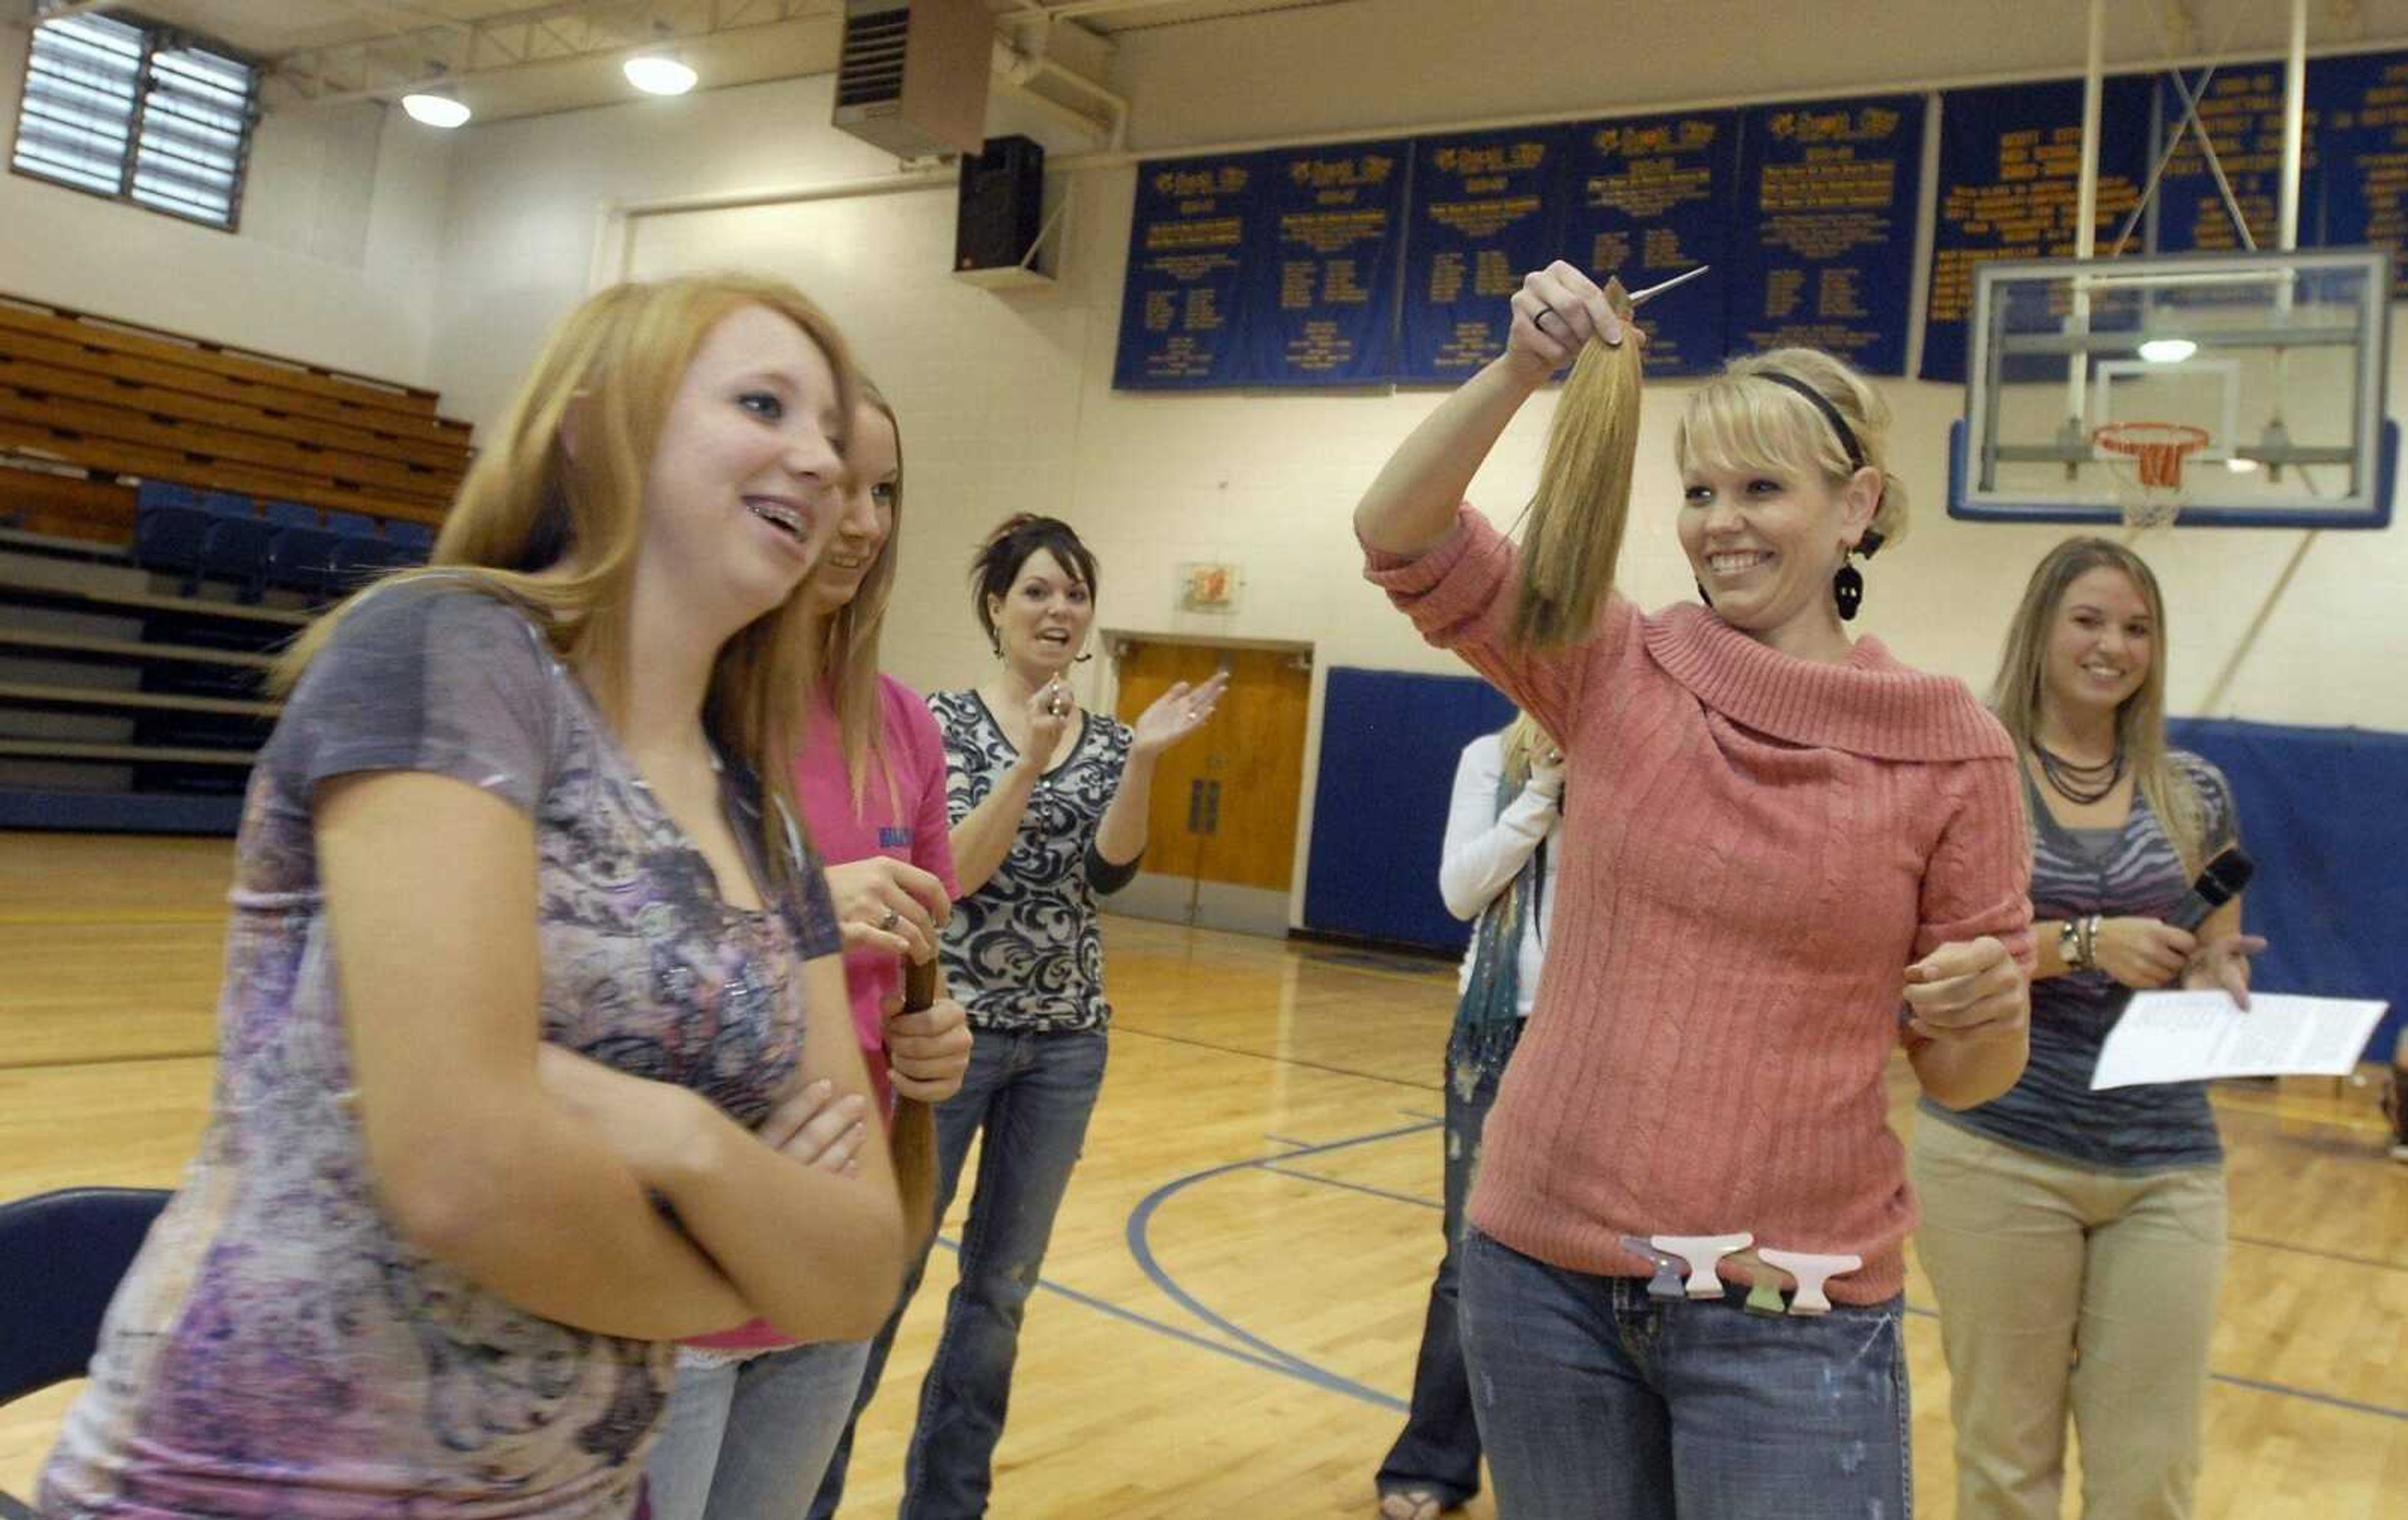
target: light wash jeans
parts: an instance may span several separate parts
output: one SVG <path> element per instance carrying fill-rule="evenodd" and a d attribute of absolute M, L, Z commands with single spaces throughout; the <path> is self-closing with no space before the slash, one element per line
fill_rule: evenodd
<path fill-rule="evenodd" d="M 866 1341 L 815 1343 L 765 1354 L 741 1362 L 710 1367 L 681 1366 L 663 1426 L 646 1466 L 652 1520 L 796 1520 L 805 1513 L 853 1406 L 869 1347 Z"/>

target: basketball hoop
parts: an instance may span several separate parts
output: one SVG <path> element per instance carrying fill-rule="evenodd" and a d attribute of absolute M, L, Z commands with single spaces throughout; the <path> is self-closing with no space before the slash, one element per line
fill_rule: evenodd
<path fill-rule="evenodd" d="M 2101 425 L 2091 434 L 2095 446 L 2112 457 L 2107 461 L 2116 476 L 2118 499 L 2126 523 L 2138 530 L 2172 524 L 2188 495 L 2182 468 L 2188 456 L 2206 447 L 2212 437 L 2206 429 L 2186 424 L 2148 422 L 2128 422 Z"/>

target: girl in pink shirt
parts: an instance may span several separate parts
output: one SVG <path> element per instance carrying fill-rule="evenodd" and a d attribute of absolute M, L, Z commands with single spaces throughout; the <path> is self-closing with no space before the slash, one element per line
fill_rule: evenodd
<path fill-rule="evenodd" d="M 1693 393 L 1676 444 L 1684 479 L 1677 537 L 1707 601 L 1646 615 L 1617 595 L 1559 647 L 1513 636 L 1519 551 L 1460 501 L 1472 475 L 1521 405 L 1587 344 L 1621 344 L 1622 323 L 1592 280 L 1557 262 L 1517 293 L 1508 351 L 1446 401 L 1399 448 L 1355 511 L 1372 576 L 1432 643 L 1455 650 L 1562 741 L 1568 767 L 1560 891 L 1536 1005 L 1489 1119 L 1461 1257 L 1460 1311 L 1478 1419 L 1505 1520 L 1905 1515 L 1910 1502 L 1900 1247 L 1914 1214 L 1899 1142 L 1886 1126 L 1885 1058 L 1903 1040 L 1924 1092 L 1951 1108 L 1981 1103 L 2014 1085 L 2026 1059 L 2028 854 L 2011 743 L 1962 683 L 1916 673 L 1844 627 L 1863 581 L 1848 561 L 1904 529 L 1904 491 L 1881 466 L 1885 411 L 1872 388 L 1829 355 L 1792 349 L 1740 361 Z"/>
<path fill-rule="evenodd" d="M 818 669 L 792 781 L 812 843 L 824 859 L 840 928 L 853 1020 L 883 1119 L 896 1095 L 932 1104 L 954 1095 L 968 1063 L 970 1040 L 961 1005 L 946 997 L 926 1011 L 900 1014 L 902 959 L 929 960 L 956 889 L 947 825 L 944 747 L 926 704 L 912 689 L 876 670 L 878 638 L 895 574 L 893 539 L 901 507 L 901 457 L 895 414 L 883 397 L 865 383 L 846 454 L 852 480 L 836 535 L 804 592 L 817 616 Z M 796 1343 L 762 1321 L 681 1347 L 678 1383 L 646 1473 L 653 1520 L 790 1520 L 807 1509 L 856 1401 L 868 1342 Z M 829 1103 L 812 1118 L 820 1166 L 849 1171 L 867 1134 L 868 1102 L 855 1096 Z"/>

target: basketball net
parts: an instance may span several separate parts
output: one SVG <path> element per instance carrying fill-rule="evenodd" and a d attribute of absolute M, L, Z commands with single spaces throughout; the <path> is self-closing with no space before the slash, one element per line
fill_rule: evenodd
<path fill-rule="evenodd" d="M 2207 446 L 2211 436 L 2202 428 L 2178 423 L 2133 422 L 2104 424 L 2094 431 L 2091 439 L 2114 475 L 2117 497 L 2125 523 L 2137 531 L 2172 525 L 2189 496 L 2183 467 L 2189 455 Z"/>

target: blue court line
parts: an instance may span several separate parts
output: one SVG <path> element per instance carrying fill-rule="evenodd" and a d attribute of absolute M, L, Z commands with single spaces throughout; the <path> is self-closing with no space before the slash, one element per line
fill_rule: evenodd
<path fill-rule="evenodd" d="M 1210 1308 L 1178 1283 L 1155 1258 L 1148 1240 L 1152 1218 L 1164 1203 L 1182 1191 L 1200 1183 L 1241 1170 L 1279 1170 L 1273 1163 L 1325 1154 L 1427 1132 L 1435 1124 L 1420 1123 L 1408 1126 L 1313 1145 L 1278 1156 L 1253 1158 L 1211 1168 L 1178 1178 L 1147 1195 L 1131 1212 L 1125 1231 L 1132 1255 L 1156 1287 L 1192 1315 L 1259 1355 L 1281 1363 L 1289 1375 L 1331 1391 L 1342 1393 L 1398 1413 L 1408 1410 L 1406 1401 L 1341 1376 L 1271 1344 Z"/>
<path fill-rule="evenodd" d="M 1293 1375 L 1296 1369 L 1285 1361 L 1274 1361 L 1154 1319 L 1102 1298 L 1040 1277 L 1035 1284 L 1039 1289 L 1128 1323 L 1268 1371 Z M 955 1240 L 939 1235 L 934 1241 L 958 1255 L 961 1247 Z"/>
<path fill-rule="evenodd" d="M 1367 1194 L 1384 1199 L 1443 1212 L 1442 1202 L 1316 1173 L 1295 1170 L 1279 1165 L 1267 1163 L 1260 1169 L 1280 1175 Z"/>
<path fill-rule="evenodd" d="M 1417 1082 L 1288 1055 L 1281 1055 L 1138 1027 L 1117 1019 L 1112 1024 L 1113 1033 L 1125 1033 L 1248 1058 L 1261 1060 L 1428 1092 L 1442 1092 L 1442 1083 Z"/>

